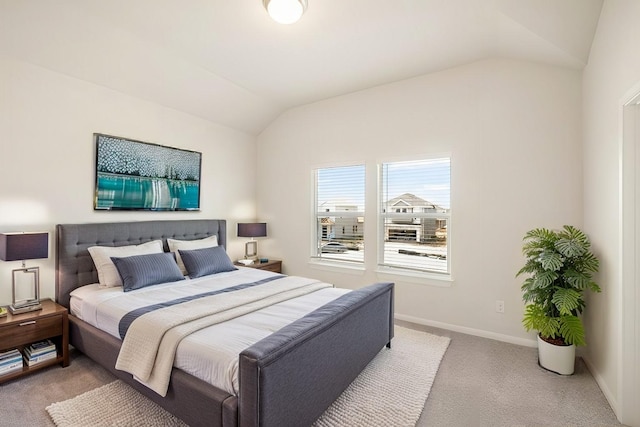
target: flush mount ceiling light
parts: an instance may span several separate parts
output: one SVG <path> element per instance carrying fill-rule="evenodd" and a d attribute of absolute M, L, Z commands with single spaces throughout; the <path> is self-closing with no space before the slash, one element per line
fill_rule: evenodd
<path fill-rule="evenodd" d="M 296 22 L 301 18 L 307 7 L 307 0 L 263 0 L 263 4 L 266 9 L 273 20 L 282 24 L 291 24 Z"/>

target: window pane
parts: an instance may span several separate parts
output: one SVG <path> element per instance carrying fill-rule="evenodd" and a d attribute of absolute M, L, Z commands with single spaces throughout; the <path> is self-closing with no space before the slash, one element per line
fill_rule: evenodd
<path fill-rule="evenodd" d="M 313 256 L 318 258 L 356 262 L 362 263 L 364 259 L 364 201 L 365 169 L 364 165 L 343 167 L 327 168 L 316 170 L 316 206 L 315 213 L 316 231 L 315 236 L 316 246 Z"/>
<path fill-rule="evenodd" d="M 364 194 L 365 172 L 364 165 L 354 166 L 317 169 L 317 212 L 354 211 L 364 212 Z"/>
<path fill-rule="evenodd" d="M 441 273 L 449 273 L 448 252 L 448 245 L 450 210 L 450 158 L 405 162 L 386 163 L 381 166 L 381 226 L 384 233 L 381 263 L 388 266 Z"/>
<path fill-rule="evenodd" d="M 382 201 L 393 201 L 403 195 L 407 195 L 411 199 L 417 197 L 430 203 L 418 207 L 427 209 L 436 206 L 446 209 L 450 208 L 450 158 L 445 158 L 415 161 L 388 163 L 382 164 Z M 396 204 L 391 203 L 394 208 L 410 208 L 400 203 Z"/>
<path fill-rule="evenodd" d="M 440 231 L 436 231 L 436 237 L 427 239 L 421 239 L 419 235 L 419 231 L 413 230 L 399 230 L 397 224 L 388 219 L 385 222 L 384 264 L 397 267 L 402 267 L 415 270 L 422 270 L 443 273 L 448 273 L 447 258 L 446 219 L 444 222 L 444 228 Z"/>

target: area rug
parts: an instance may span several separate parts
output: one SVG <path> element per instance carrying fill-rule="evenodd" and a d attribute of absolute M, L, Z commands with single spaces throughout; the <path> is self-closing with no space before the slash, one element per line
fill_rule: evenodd
<path fill-rule="evenodd" d="M 414 426 L 420 415 L 449 342 L 448 338 L 396 326 L 391 350 L 383 349 L 367 367 L 315 423 L 314 427 L 328 427 L 347 426 L 351 427 Z M 98 427 L 117 426 L 165 426 L 188 427 L 182 422 L 117 379 L 111 383 L 68 400 L 50 405 L 46 409 L 57 427 L 67 427 L 94 426 Z"/>

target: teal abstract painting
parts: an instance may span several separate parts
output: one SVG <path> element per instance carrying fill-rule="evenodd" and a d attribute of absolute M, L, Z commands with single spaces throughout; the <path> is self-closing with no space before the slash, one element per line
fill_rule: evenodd
<path fill-rule="evenodd" d="M 200 194 L 201 153 L 102 134 L 94 134 L 96 142 L 96 183 L 94 203 L 94 210 L 142 210 L 165 211 L 199 210 Z"/>

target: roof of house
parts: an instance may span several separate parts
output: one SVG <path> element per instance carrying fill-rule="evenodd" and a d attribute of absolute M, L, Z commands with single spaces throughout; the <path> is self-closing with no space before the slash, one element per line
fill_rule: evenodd
<path fill-rule="evenodd" d="M 409 193 L 405 193 L 387 201 L 387 205 L 394 206 L 401 206 L 424 207 L 428 207 L 434 209 L 443 209 L 443 208 L 429 201 L 423 199 L 413 194 Z"/>

